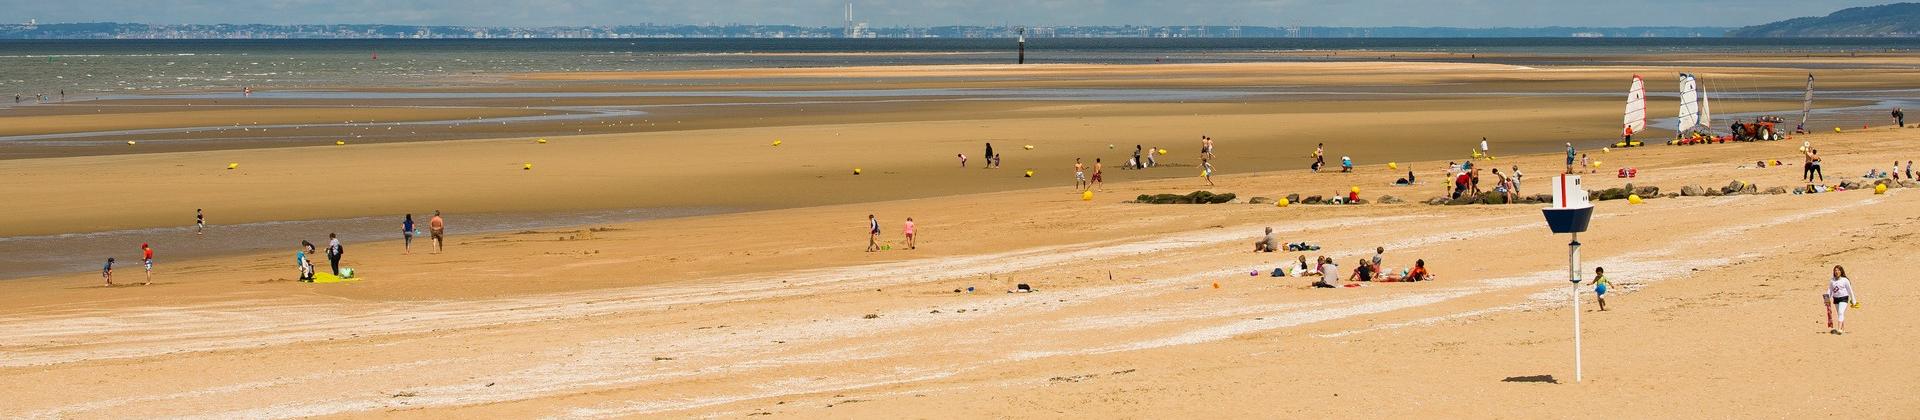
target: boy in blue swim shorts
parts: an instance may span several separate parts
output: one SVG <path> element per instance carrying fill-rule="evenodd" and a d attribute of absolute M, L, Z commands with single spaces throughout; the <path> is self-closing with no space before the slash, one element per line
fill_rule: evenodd
<path fill-rule="evenodd" d="M 1594 280 L 1590 284 L 1595 286 L 1595 292 L 1601 311 L 1606 311 L 1606 304 L 1604 296 L 1611 287 L 1611 282 L 1604 276 L 1604 267 L 1596 267 Z"/>

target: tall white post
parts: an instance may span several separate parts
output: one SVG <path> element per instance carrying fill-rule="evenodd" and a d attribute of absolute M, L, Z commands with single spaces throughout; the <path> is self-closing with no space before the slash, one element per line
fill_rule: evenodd
<path fill-rule="evenodd" d="M 1573 332 L 1575 351 L 1576 383 L 1582 382 L 1581 335 L 1580 318 L 1581 314 L 1579 293 L 1581 280 L 1580 275 L 1579 250 L 1580 244 L 1577 239 L 1577 231 L 1573 236 L 1573 240 L 1570 244 L 1570 280 L 1572 284 L 1571 294 L 1573 302 Z"/>

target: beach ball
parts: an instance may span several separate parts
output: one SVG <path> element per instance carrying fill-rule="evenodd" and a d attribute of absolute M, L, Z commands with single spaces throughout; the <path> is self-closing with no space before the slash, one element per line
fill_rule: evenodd
<path fill-rule="evenodd" d="M 1024 174 L 1024 177 L 1029 178 L 1033 177 L 1034 173 L 1034 171 L 1030 170 L 1026 170 Z"/>
<path fill-rule="evenodd" d="M 1083 191 L 1081 197 L 1083 201 L 1090 201 L 1094 198 L 1094 193 L 1090 190 L 1086 190 L 1088 191 Z"/>
<path fill-rule="evenodd" d="M 1025 145 L 1022 147 L 1026 150 L 1033 150 L 1034 148 L 1034 146 L 1030 145 Z"/>
<path fill-rule="evenodd" d="M 1398 167 L 1396 162 L 1389 162 L 1386 166 L 1390 169 L 1397 170 Z"/>
<path fill-rule="evenodd" d="M 1219 289 L 1220 287 L 1219 283 L 1215 282 L 1211 284 L 1214 289 Z"/>
<path fill-rule="evenodd" d="M 335 144 L 338 145 L 344 145 L 347 143 L 343 140 L 337 140 Z"/>
<path fill-rule="evenodd" d="M 1610 153 L 1610 147 L 1603 147 L 1602 150 L 1603 153 Z"/>
<path fill-rule="evenodd" d="M 1876 195 L 1882 195 L 1886 193 L 1887 189 L 1887 184 L 1878 184 L 1874 187 L 1874 191 Z"/>
<path fill-rule="evenodd" d="M 776 140 L 771 143 L 772 146 L 776 147 L 780 146 L 783 142 L 779 140 Z"/>
<path fill-rule="evenodd" d="M 137 143 L 136 141 L 130 140 L 126 142 L 126 144 L 131 145 L 136 145 Z"/>
<path fill-rule="evenodd" d="M 533 165 L 530 163 L 526 163 L 524 164 L 523 165 L 523 170 L 529 170 L 533 169 Z"/>
<path fill-rule="evenodd" d="M 1633 204 L 1635 205 L 1639 204 L 1643 204 L 1643 199 L 1636 194 L 1634 194 L 1627 197 L 1629 204 Z"/>
<path fill-rule="evenodd" d="M 1168 152 L 1168 150 L 1163 148 L 1157 151 L 1159 155 L 1166 155 Z"/>
<path fill-rule="evenodd" d="M 853 174 L 856 175 L 860 175 L 862 172 L 863 171 L 859 168 L 855 168 L 854 170 L 853 168 Z"/>
<path fill-rule="evenodd" d="M 1599 161 L 1594 161 L 1591 165 L 1592 167 L 1597 168 L 1601 167 L 1603 162 Z"/>
<path fill-rule="evenodd" d="M 238 165 L 238 163 L 230 163 L 229 164 L 226 168 L 230 170 L 234 169 L 237 169 Z"/>
<path fill-rule="evenodd" d="M 539 144 L 544 144 L 548 143 L 548 140 L 544 138 L 541 138 L 536 141 Z"/>
<path fill-rule="evenodd" d="M 1276 201 L 1276 207 L 1286 207 L 1290 204 L 1288 199 L 1284 198 L 1281 198 Z"/>

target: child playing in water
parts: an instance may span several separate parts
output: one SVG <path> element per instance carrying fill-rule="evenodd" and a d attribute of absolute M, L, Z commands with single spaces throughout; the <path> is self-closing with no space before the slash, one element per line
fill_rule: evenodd
<path fill-rule="evenodd" d="M 1610 282 L 1605 276 L 1603 267 L 1595 267 L 1595 278 L 1589 284 L 1595 286 L 1595 293 L 1600 307 L 1599 311 L 1606 311 L 1606 302 L 1604 297 L 1607 292 L 1612 286 Z"/>
<path fill-rule="evenodd" d="M 109 287 L 115 286 L 112 280 L 112 267 L 116 259 L 109 257 L 103 267 L 102 275 L 106 286 Z"/>

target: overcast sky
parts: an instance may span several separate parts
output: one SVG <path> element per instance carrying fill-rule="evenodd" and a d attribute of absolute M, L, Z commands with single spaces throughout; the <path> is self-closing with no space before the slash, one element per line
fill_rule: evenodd
<path fill-rule="evenodd" d="M 1840 8 L 1888 3 L 1895 0 L 1234 0 L 865 0 L 855 2 L 856 19 L 878 26 L 923 26 L 964 24 L 1101 25 L 1398 26 L 1743 26 L 1793 17 L 1824 15 Z M 656 23 L 724 24 L 728 23 L 839 26 L 847 3 L 843 0 L 191 0 L 0 0 L 0 22 L 20 22 L 30 18 L 45 22 L 230 23 L 368 23 L 499 26 L 557 26 Z"/>

